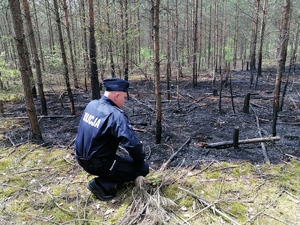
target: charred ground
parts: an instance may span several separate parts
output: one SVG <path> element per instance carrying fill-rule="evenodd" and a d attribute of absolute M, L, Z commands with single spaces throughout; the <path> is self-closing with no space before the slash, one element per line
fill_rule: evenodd
<path fill-rule="evenodd" d="M 238 126 L 240 131 L 240 140 L 259 137 L 256 115 L 259 119 L 260 127 L 264 137 L 272 135 L 273 95 L 276 74 L 276 70 L 264 70 L 262 77 L 258 77 L 257 88 L 249 88 L 250 72 L 242 71 L 231 73 L 231 84 L 233 96 L 233 105 L 231 99 L 230 84 L 224 85 L 221 95 L 221 113 L 219 109 L 220 93 L 220 75 L 216 77 L 216 83 L 217 95 L 213 95 L 212 78 L 211 74 L 202 74 L 198 79 L 198 85 L 193 89 L 190 77 L 181 77 L 179 85 L 179 95 L 177 95 L 176 83 L 172 81 L 171 100 L 167 99 L 166 83 L 162 82 L 162 124 L 163 128 L 162 135 L 162 144 L 155 144 L 156 115 L 155 106 L 154 83 L 143 79 L 131 81 L 131 87 L 129 91 L 129 98 L 123 107 L 139 137 L 143 142 L 145 149 L 148 154 L 148 159 L 153 168 L 159 166 L 181 147 L 183 147 L 173 159 L 170 165 L 174 166 L 178 164 L 196 166 L 203 162 L 214 161 L 248 161 L 255 164 L 264 163 L 266 159 L 262 152 L 261 143 L 257 143 L 240 145 L 239 148 L 206 148 L 203 143 L 212 143 L 232 140 L 234 128 Z M 50 91 L 46 93 L 48 112 L 48 116 L 40 116 L 39 120 L 45 143 L 49 148 L 57 145 L 72 149 L 76 135 L 80 118 L 85 107 L 91 99 L 90 92 L 80 88 L 73 90 L 76 112 L 76 116 L 70 116 L 67 94 Z M 300 141 L 299 128 L 300 124 L 299 107 L 300 73 L 299 68 L 291 75 L 285 98 L 283 109 L 278 118 L 277 133 L 281 140 L 274 142 L 266 142 L 268 158 L 272 164 L 283 160 L 287 160 L 291 157 L 300 157 Z M 5 116 L 10 117 L 15 125 L 9 130 L 3 132 L 5 137 L 1 144 L 7 147 L 21 144 L 30 140 L 30 130 L 26 115 L 25 105 L 23 101 L 17 103 L 5 102 Z M 251 93 L 251 108 L 249 114 L 242 112 L 246 93 Z M 35 99 L 38 113 L 40 109 L 39 100 Z M 181 146 L 187 141 L 187 145 Z"/>

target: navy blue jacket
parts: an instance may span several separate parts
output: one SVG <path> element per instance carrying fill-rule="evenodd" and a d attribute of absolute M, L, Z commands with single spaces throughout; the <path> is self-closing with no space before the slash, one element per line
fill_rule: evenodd
<path fill-rule="evenodd" d="M 145 156 L 142 143 L 139 140 L 132 128 L 125 113 L 120 109 L 107 97 L 103 96 L 100 100 L 94 100 L 89 103 L 85 109 L 81 118 L 75 143 L 75 154 L 79 157 L 84 158 L 88 160 L 94 158 L 113 158 L 115 155 L 120 143 L 125 148 L 136 163 L 140 163 L 144 162 Z"/>

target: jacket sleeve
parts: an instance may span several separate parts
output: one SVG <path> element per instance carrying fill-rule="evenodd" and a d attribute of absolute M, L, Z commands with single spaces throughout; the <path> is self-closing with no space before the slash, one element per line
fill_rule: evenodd
<path fill-rule="evenodd" d="M 144 161 L 145 157 L 145 153 L 143 150 L 143 145 L 140 141 L 129 122 L 125 114 L 122 115 L 124 116 L 120 116 L 118 120 L 119 121 L 117 127 L 118 137 L 123 147 L 127 150 L 129 154 L 137 164 L 145 162 Z"/>

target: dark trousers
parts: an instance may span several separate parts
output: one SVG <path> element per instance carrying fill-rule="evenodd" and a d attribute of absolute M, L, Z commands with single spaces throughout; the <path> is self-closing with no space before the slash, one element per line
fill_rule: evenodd
<path fill-rule="evenodd" d="M 109 191 L 118 184 L 122 184 L 126 182 L 133 181 L 139 176 L 146 176 L 149 172 L 149 166 L 147 162 L 140 164 L 136 164 L 131 157 L 124 157 L 116 156 L 110 160 L 97 163 L 88 164 L 80 162 L 77 158 L 78 163 L 82 166 L 84 170 L 93 175 L 99 176 L 96 179 L 96 183 L 100 185 L 107 191 Z"/>

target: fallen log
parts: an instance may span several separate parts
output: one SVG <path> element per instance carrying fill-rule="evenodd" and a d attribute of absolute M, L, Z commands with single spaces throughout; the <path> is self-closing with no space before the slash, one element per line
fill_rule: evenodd
<path fill-rule="evenodd" d="M 73 115 L 50 115 L 44 116 L 46 115 L 40 115 L 42 116 L 38 116 L 36 117 L 40 119 L 43 118 L 49 118 L 53 119 L 60 118 L 74 118 L 77 116 Z M 28 116 L 7 116 L 7 118 L 18 119 L 28 119 Z M 6 113 L 5 115 L 7 115 Z"/>
<path fill-rule="evenodd" d="M 276 137 L 267 137 L 257 138 L 242 140 L 240 140 L 239 139 L 238 144 L 246 144 L 259 142 L 276 141 L 280 140 L 280 137 L 278 136 L 274 136 Z M 204 143 L 204 146 L 202 147 L 211 148 L 224 147 L 228 147 L 228 148 L 233 146 L 233 141 L 222 141 L 224 142 L 208 143 Z"/>

